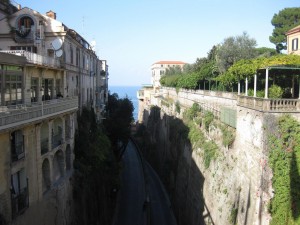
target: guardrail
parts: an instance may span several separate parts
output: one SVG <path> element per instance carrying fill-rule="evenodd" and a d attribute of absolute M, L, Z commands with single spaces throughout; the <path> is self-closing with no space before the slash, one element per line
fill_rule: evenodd
<path fill-rule="evenodd" d="M 61 111 L 72 110 L 78 108 L 78 97 L 74 97 L 66 98 L 50 100 L 48 101 L 44 101 L 40 103 L 33 103 L 29 105 L 27 104 L 9 106 L 4 109 L 0 112 L 0 131 L 2 126 L 3 126 L 15 123 L 25 123 L 29 120 L 39 119 L 41 117 L 61 112 Z"/>

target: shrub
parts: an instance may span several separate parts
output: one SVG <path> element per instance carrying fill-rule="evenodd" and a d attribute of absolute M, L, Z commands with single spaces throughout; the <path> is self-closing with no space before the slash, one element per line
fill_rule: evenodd
<path fill-rule="evenodd" d="M 272 85 L 268 90 L 269 96 L 267 97 L 272 98 L 282 98 L 282 96 L 284 91 L 283 90 L 280 86 L 276 85 Z"/>

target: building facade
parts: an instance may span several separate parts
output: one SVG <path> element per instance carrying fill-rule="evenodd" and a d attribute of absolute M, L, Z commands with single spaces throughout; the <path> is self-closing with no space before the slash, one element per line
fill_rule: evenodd
<path fill-rule="evenodd" d="M 151 82 L 154 88 L 156 89 L 160 87 L 160 78 L 164 75 L 166 70 L 171 68 L 174 67 L 174 68 L 179 66 L 181 70 L 186 63 L 179 61 L 159 61 L 157 62 L 152 64 L 151 69 L 152 76 L 151 78 Z"/>
<path fill-rule="evenodd" d="M 286 33 L 287 41 L 287 53 L 290 54 L 295 54 L 300 55 L 300 48 L 299 44 L 300 38 L 300 25 L 293 28 Z"/>
<path fill-rule="evenodd" d="M 51 212 L 50 204 L 54 210 L 65 212 L 67 203 L 72 197 L 57 198 L 58 195 L 70 195 L 71 177 L 73 169 L 74 149 L 74 143 L 77 115 L 83 107 L 95 108 L 100 123 L 107 99 L 108 85 L 108 68 L 106 60 L 100 60 L 87 41 L 74 30 L 70 29 L 61 22 L 56 20 L 56 14 L 50 10 L 44 15 L 29 8 L 14 7 L 10 11 L 4 3 L 0 3 L 1 8 L 0 28 L 0 150 L 0 223 L 4 221 L 10 224 L 35 224 L 46 209 Z M 51 203 L 49 195 L 55 198 L 57 202 L 62 201 L 62 204 Z"/>

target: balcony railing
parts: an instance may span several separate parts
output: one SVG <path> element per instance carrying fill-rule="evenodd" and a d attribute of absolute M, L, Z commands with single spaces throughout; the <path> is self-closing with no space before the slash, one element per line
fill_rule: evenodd
<path fill-rule="evenodd" d="M 39 55 L 35 53 L 30 52 L 23 50 L 2 50 L 1 52 L 22 56 L 26 57 L 28 63 L 32 63 L 33 64 L 46 66 L 53 67 L 55 68 L 60 67 L 60 62 L 58 59 L 50 57 Z"/>
<path fill-rule="evenodd" d="M 254 97 L 244 96 L 239 96 L 238 99 L 238 105 L 260 111 L 269 112 L 289 112 L 291 113 L 296 112 L 300 112 L 300 100 L 298 99 L 267 99 Z"/>
<path fill-rule="evenodd" d="M 16 123 L 21 124 L 41 119 L 49 115 L 57 114 L 61 112 L 76 110 L 78 109 L 78 97 L 74 96 L 76 97 L 68 98 L 57 99 L 41 102 L 43 103 L 31 103 L 31 105 L 26 105 L 26 104 L 10 106 L 1 112 L 0 113 L 0 130 L 2 126 L 8 126 Z"/>

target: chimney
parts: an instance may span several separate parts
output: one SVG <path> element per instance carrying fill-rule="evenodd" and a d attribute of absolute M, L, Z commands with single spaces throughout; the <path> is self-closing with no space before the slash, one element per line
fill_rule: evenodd
<path fill-rule="evenodd" d="M 22 8 L 20 4 L 18 4 L 17 7 L 17 8 L 19 12 Z"/>
<path fill-rule="evenodd" d="M 56 20 L 56 13 L 51 10 L 47 12 L 46 11 L 46 15 L 51 18 Z"/>

